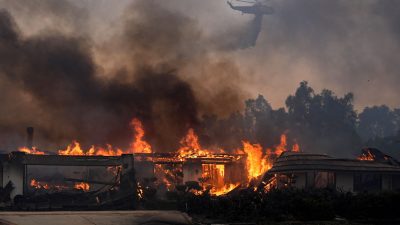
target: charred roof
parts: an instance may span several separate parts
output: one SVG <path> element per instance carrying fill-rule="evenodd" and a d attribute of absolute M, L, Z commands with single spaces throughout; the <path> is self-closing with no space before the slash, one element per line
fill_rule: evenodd
<path fill-rule="evenodd" d="M 284 152 L 276 161 L 271 169 L 267 173 L 281 173 L 288 172 L 317 170 L 328 171 L 358 172 L 369 172 L 392 173 L 400 173 L 400 166 L 392 164 L 388 162 L 351 159 L 334 158 L 328 155 L 320 154 L 316 154 L 301 152 Z"/>

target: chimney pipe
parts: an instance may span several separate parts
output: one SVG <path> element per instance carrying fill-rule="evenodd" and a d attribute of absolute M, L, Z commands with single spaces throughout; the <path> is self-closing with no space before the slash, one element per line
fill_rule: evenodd
<path fill-rule="evenodd" d="M 32 149 L 33 145 L 33 140 L 34 128 L 32 127 L 27 127 L 27 142 L 26 146 L 27 148 Z"/>

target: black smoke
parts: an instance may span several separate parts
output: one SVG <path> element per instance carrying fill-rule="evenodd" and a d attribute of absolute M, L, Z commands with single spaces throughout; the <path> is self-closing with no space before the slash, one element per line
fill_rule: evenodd
<path fill-rule="evenodd" d="M 64 0 L 60 7 L 53 0 L 49 0 L 25 7 L 18 2 L 5 2 L 8 8 L 1 10 L 0 25 L 1 37 L 0 50 L 0 84 L 3 88 L 1 116 L 2 136 L 0 148 L 12 150 L 25 144 L 25 127 L 32 126 L 36 128 L 35 145 L 46 150 L 53 151 L 64 147 L 73 140 L 78 140 L 86 146 L 111 144 L 123 148 L 128 147 L 133 138 L 133 130 L 129 123 L 135 116 L 145 124 L 146 140 L 150 142 L 156 151 L 173 151 L 179 147 L 179 141 L 186 133 L 189 128 L 196 128 L 199 123 L 199 115 L 205 112 L 215 112 L 221 116 L 241 107 L 243 92 L 238 83 L 240 75 L 236 65 L 228 58 L 223 57 L 213 58 L 209 56 L 213 49 L 220 49 L 219 44 L 203 36 L 196 21 L 178 12 L 167 9 L 160 4 L 150 1 L 134 1 L 123 13 L 107 38 L 97 42 L 83 30 L 87 25 L 87 12 Z M 19 29 L 17 19 L 46 14 L 49 18 L 57 17 L 54 13 L 63 9 L 67 10 L 57 18 L 61 24 L 68 24 L 66 28 L 53 25 L 38 32 L 25 32 L 28 28 Z M 11 15 L 10 11 L 15 12 L 16 16 Z"/>
<path fill-rule="evenodd" d="M 344 93 L 355 90 L 355 103 L 361 105 L 381 103 L 396 104 L 398 64 L 396 60 L 399 46 L 397 1 L 289 0 L 271 2 L 276 14 L 263 18 L 260 36 L 254 48 L 238 50 L 243 26 L 254 18 L 244 16 L 235 21 L 224 23 L 218 31 L 208 36 L 194 14 L 210 6 L 221 7 L 215 12 L 207 11 L 212 23 L 236 16 L 225 4 L 214 1 L 168 1 L 134 1 L 110 27 L 92 35 L 87 11 L 75 6 L 70 1 L 52 0 L 23 2 L 6 0 L 0 18 L 0 87 L 2 91 L 0 113 L 0 148 L 11 150 L 24 144 L 26 126 L 36 127 L 35 144 L 45 149 L 54 150 L 76 139 L 88 144 L 112 144 L 122 147 L 128 146 L 132 134 L 128 121 L 137 116 L 144 122 L 147 140 L 159 151 L 170 151 L 176 148 L 180 139 L 190 127 L 196 127 L 205 145 L 221 145 L 231 150 L 239 147 L 243 138 L 269 146 L 279 143 L 279 134 L 286 133 L 306 147 L 306 151 L 336 152 L 349 153 L 363 144 L 355 131 L 361 126 L 361 114 L 353 108 L 353 97 Z M 302 109 L 301 104 L 313 104 L 313 112 L 294 113 L 293 106 L 284 103 L 288 93 L 302 80 L 310 80 L 316 90 L 320 90 L 326 87 L 337 91 L 341 98 L 328 91 L 312 91 L 306 102 L 297 97 L 296 109 Z M 251 95 L 247 92 L 254 94 L 261 92 L 267 97 L 244 101 Z M 317 144 L 313 144 L 315 135 L 322 135 Z M 389 128 L 389 135 L 396 136 L 396 129 Z M 287 106 L 274 110 L 271 105 Z M 331 108 L 325 108 L 328 101 L 332 102 Z M 341 122 L 330 123 L 331 117 Z M 330 112 L 340 112 L 334 117 Z"/>
<path fill-rule="evenodd" d="M 135 70 L 135 79 L 134 83 L 122 82 L 117 79 L 100 79 L 95 73 L 99 70 L 93 60 L 90 40 L 58 33 L 53 33 L 26 38 L 19 31 L 12 17 L 5 9 L 0 12 L 0 59 L 2 82 L 7 82 L 37 105 L 38 112 L 33 112 L 28 109 L 12 113 L 26 115 L 25 122 L 35 127 L 47 141 L 55 143 L 76 139 L 88 144 L 92 143 L 101 144 L 112 143 L 123 147 L 127 146 L 132 137 L 132 130 L 129 126 L 130 120 L 135 117 L 142 119 L 149 132 L 149 138 L 154 146 L 158 149 L 175 149 L 180 137 L 184 135 L 188 128 L 194 126 L 197 120 L 197 102 L 189 84 L 178 77 L 174 71 L 160 72 L 143 63 L 141 68 Z M 23 127 L 12 127 L 14 121 L 3 121 L 9 124 L 10 130 L 4 128 L 4 132 L 18 132 L 22 136 Z M 3 108 L 7 109 L 8 105 L 3 104 Z"/>

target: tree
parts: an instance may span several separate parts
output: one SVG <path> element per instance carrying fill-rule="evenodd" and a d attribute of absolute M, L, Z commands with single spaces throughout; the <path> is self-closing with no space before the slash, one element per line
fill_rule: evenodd
<path fill-rule="evenodd" d="M 359 116 L 359 120 L 358 131 L 361 137 L 366 141 L 369 139 L 373 138 L 391 136 L 395 135 L 398 130 L 399 115 L 400 115 L 398 110 L 391 110 L 387 105 L 382 105 L 380 106 L 366 107 L 363 111 Z"/>
<path fill-rule="evenodd" d="M 245 111 L 245 117 L 247 132 L 247 139 L 254 142 L 258 143 L 265 147 L 270 146 L 277 144 L 275 140 L 279 140 L 279 136 L 287 129 L 287 114 L 284 109 L 273 110 L 271 106 L 265 98 L 261 94 L 255 99 L 250 99 L 245 102 L 246 106 Z"/>
<path fill-rule="evenodd" d="M 356 121 L 357 115 L 353 107 L 353 94 L 349 93 L 341 98 L 337 97 L 331 90 L 323 90 L 320 94 L 316 94 L 306 81 L 302 81 L 299 86 L 294 95 L 289 96 L 286 101 L 291 132 L 298 137 L 303 148 L 311 152 L 321 152 L 343 156 L 349 156 L 361 146 L 361 142 L 356 130 Z"/>
<path fill-rule="evenodd" d="M 308 81 L 304 81 L 300 83 L 300 86 L 296 91 L 294 96 L 291 95 L 287 98 L 286 103 L 287 109 L 288 107 L 288 112 L 295 121 L 304 123 L 308 120 L 307 116 L 309 115 L 311 104 L 314 94 L 314 90 L 310 87 L 308 85 Z"/>

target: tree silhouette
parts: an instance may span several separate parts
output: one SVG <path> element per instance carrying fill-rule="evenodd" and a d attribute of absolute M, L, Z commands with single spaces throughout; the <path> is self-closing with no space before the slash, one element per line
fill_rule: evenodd
<path fill-rule="evenodd" d="M 358 131 L 360 135 L 365 141 L 372 138 L 391 136 L 395 135 L 398 129 L 398 124 L 397 126 L 398 120 L 398 113 L 396 116 L 396 111 L 391 110 L 388 106 L 384 105 L 379 106 L 367 107 L 359 115 L 359 122 Z"/>
<path fill-rule="evenodd" d="M 357 115 L 352 104 L 353 100 L 353 94 L 349 93 L 341 98 L 337 97 L 331 90 L 323 90 L 320 94 L 316 94 L 306 81 L 302 81 L 299 86 L 294 95 L 289 96 L 286 101 L 291 132 L 299 139 L 303 147 L 306 151 L 315 152 L 320 152 L 329 153 L 333 155 L 346 156 L 354 155 L 354 151 L 361 147 L 361 141 L 356 131 L 356 127 Z"/>

